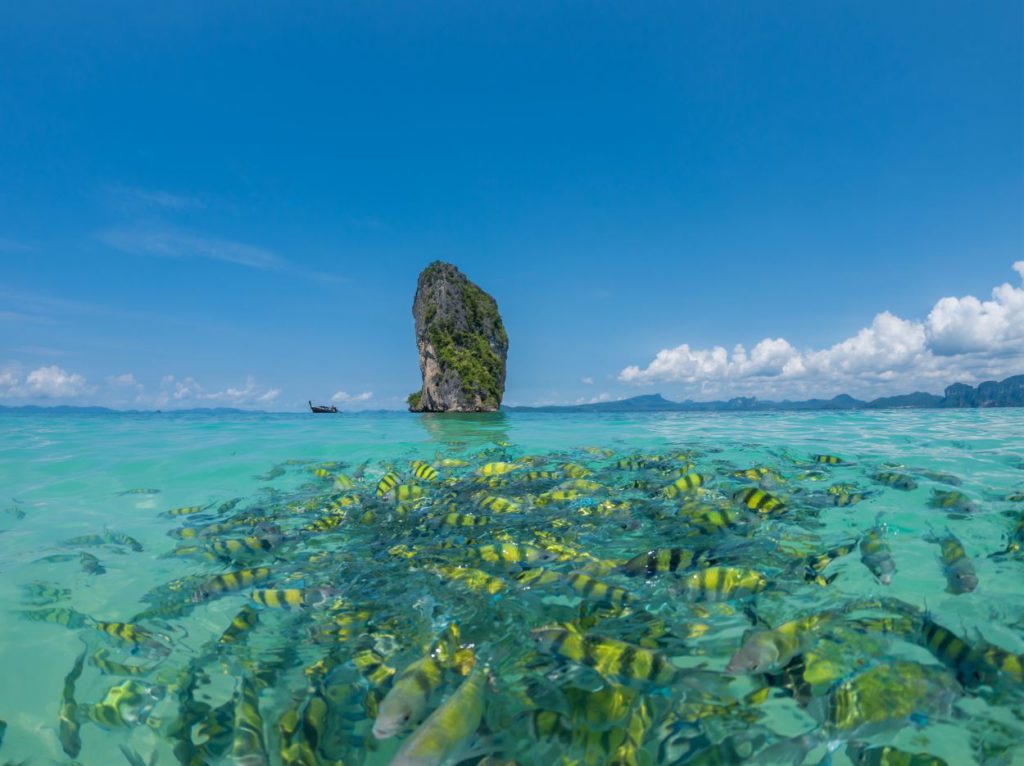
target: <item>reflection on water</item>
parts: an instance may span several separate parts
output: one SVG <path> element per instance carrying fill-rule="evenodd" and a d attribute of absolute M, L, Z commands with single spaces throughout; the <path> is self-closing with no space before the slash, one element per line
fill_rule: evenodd
<path fill-rule="evenodd" d="M 509 414 L 500 411 L 489 413 L 423 413 L 415 416 L 418 422 L 429 435 L 431 440 L 450 447 L 474 447 L 508 441 L 508 426 Z"/>

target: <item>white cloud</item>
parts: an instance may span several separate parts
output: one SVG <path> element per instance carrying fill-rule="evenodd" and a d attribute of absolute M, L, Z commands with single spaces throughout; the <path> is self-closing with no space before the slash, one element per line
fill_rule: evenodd
<path fill-rule="evenodd" d="M 55 365 L 43 366 L 25 374 L 22 364 L 12 363 L 0 368 L 0 399 L 19 400 L 19 403 L 33 403 L 46 399 L 77 399 L 79 403 L 93 403 L 107 406 L 154 409 L 226 406 L 244 408 L 264 408 L 278 400 L 282 389 L 262 387 L 251 375 L 246 378 L 244 385 L 229 386 L 218 390 L 209 390 L 190 375 L 182 378 L 165 374 L 155 392 L 147 392 L 146 387 L 130 372 L 107 377 L 101 386 L 90 386 L 83 375 L 67 371 Z"/>
<path fill-rule="evenodd" d="M 213 259 L 261 270 L 275 270 L 286 266 L 285 261 L 270 251 L 247 244 L 205 235 L 169 228 L 122 228 L 103 232 L 98 235 L 99 240 L 116 249 L 129 254 L 176 258 L 197 257 Z"/>
<path fill-rule="evenodd" d="M 603 392 L 598 395 L 590 398 L 583 397 L 579 398 L 575 401 L 575 404 L 593 404 L 610 401 L 614 398 L 608 392 Z"/>
<path fill-rule="evenodd" d="M 9 395 L 11 391 L 20 385 L 20 377 L 15 369 L 8 368 L 0 371 L 0 396 Z"/>
<path fill-rule="evenodd" d="M 973 296 L 967 296 L 963 298 L 945 297 L 938 301 L 926 319 L 925 326 L 931 349 L 935 354 L 947 356 L 976 352 L 1003 353 L 1014 353 L 1024 344 L 1024 291 L 1006 283 L 992 290 L 992 300 L 981 301 Z M 1014 268 L 1024 280 L 1024 260 L 1014 264 Z"/>
<path fill-rule="evenodd" d="M 331 397 L 331 401 L 335 403 L 346 404 L 362 403 L 370 400 L 373 396 L 373 392 L 369 391 L 363 392 L 355 395 L 351 395 L 344 391 L 338 391 Z"/>
<path fill-rule="evenodd" d="M 170 404 L 177 408 L 220 406 L 239 407 L 263 406 L 274 402 L 280 394 L 280 389 L 273 388 L 267 389 L 260 387 L 252 376 L 248 376 L 244 386 L 230 386 L 222 390 L 209 391 L 191 376 L 180 379 L 173 375 L 166 375 L 161 380 L 159 393 L 153 402 L 154 406 L 163 408 Z"/>
<path fill-rule="evenodd" d="M 269 404 L 276 400 L 280 394 L 280 389 L 270 389 L 256 397 L 256 401 L 262 404 Z"/>
<path fill-rule="evenodd" d="M 581 383 L 585 385 L 593 385 L 595 380 L 591 377 L 588 376 L 581 379 Z"/>
<path fill-rule="evenodd" d="M 84 376 L 76 373 L 70 373 L 55 365 L 41 367 L 31 371 L 23 379 L 19 367 L 15 365 L 0 371 L 0 398 L 71 398 L 92 392 Z"/>
<path fill-rule="evenodd" d="M 25 381 L 26 386 L 30 393 L 46 397 L 55 397 L 55 398 L 76 396 L 85 392 L 87 388 L 85 379 L 82 375 L 70 373 L 55 365 L 38 368 L 30 372 Z"/>
<path fill-rule="evenodd" d="M 630 384 L 683 383 L 690 391 L 713 395 L 755 394 L 762 395 L 827 395 L 841 392 L 873 394 L 910 391 L 918 387 L 936 391 L 953 381 L 975 382 L 1024 372 L 1024 288 L 1005 283 L 993 289 L 991 300 L 979 300 L 973 296 L 941 298 L 923 321 L 903 319 L 886 310 L 876 315 L 870 326 L 828 348 L 799 350 L 783 338 L 764 338 L 749 351 L 737 344 L 730 353 L 722 346 L 698 350 L 686 344 L 660 351 L 645 368 L 633 364 L 620 371 L 619 380 Z M 1012 265 L 1024 281 L 1024 260 Z"/>

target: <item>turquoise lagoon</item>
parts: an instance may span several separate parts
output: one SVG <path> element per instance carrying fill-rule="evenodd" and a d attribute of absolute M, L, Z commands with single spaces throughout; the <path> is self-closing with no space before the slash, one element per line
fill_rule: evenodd
<path fill-rule="evenodd" d="M 487 752 L 523 763 L 703 763 L 736 744 L 733 761 L 807 732 L 808 763 L 850 763 L 850 740 L 939 756 L 949 763 L 1024 763 L 1021 678 L 1001 672 L 977 686 L 959 684 L 960 669 L 928 650 L 920 636 L 851 631 L 811 636 L 803 648 L 812 654 L 821 641 L 840 659 L 807 705 L 766 676 L 726 676 L 724 666 L 750 632 L 824 610 L 847 620 L 868 601 L 885 596 L 922 611 L 970 644 L 1024 654 L 1024 555 L 989 558 L 1004 549 L 1024 506 L 1011 498 L 1024 490 L 1024 410 L 904 411 L 847 413 L 590 415 L 514 413 L 479 416 L 445 416 L 384 413 L 328 415 L 0 414 L 0 719 L 7 722 L 0 762 L 126 764 L 120 744 L 162 764 L 177 763 L 171 731 L 182 714 L 181 680 L 187 667 L 200 670 L 192 701 L 200 711 L 231 704 L 241 674 L 262 679 L 259 704 L 269 762 L 281 763 L 278 719 L 316 692 L 305 669 L 329 655 L 337 693 L 311 762 L 387 764 L 406 735 L 378 743 L 371 734 L 373 703 L 388 691 L 354 669 L 351 655 L 368 646 L 398 670 L 419 658 L 451 621 L 492 670 L 482 728 L 466 743 L 472 764 Z M 244 563 L 271 568 L 265 587 L 323 588 L 324 601 L 290 612 L 257 606 L 246 588 L 195 603 L 195 582 L 241 568 L 238 562 L 171 554 L 186 543 L 174 530 L 240 519 L 239 531 L 198 537 L 200 549 L 218 539 L 274 529 L 275 549 Z M 559 575 L 585 570 L 633 595 L 626 611 L 587 603 L 572 587 L 519 588 L 517 566 L 473 564 L 504 584 L 495 594 L 440 575 L 438 567 L 466 565 L 469 546 L 510 540 L 525 543 L 561 541 L 578 555 L 548 564 Z M 636 641 L 699 675 L 680 686 L 649 687 L 535 648 L 532 629 L 573 620 L 596 635 Z M 712 604 L 692 601 L 679 587 L 683 573 L 638 579 L 610 566 L 648 550 L 669 547 L 710 551 L 725 565 L 763 570 L 770 584 L 763 593 Z M 829 727 L 835 687 L 881 663 L 915 663 L 949 680 L 942 705 L 912 700 L 910 716 L 899 710 L 900 688 L 865 688 L 880 725 L 845 730 Z M 159 689 L 154 705 L 123 725 L 101 726 L 82 712 L 129 678 L 98 667 L 95 655 L 146 669 L 139 679 Z M 856 550 L 829 564 L 830 586 L 804 580 L 803 559 L 860 536 L 881 521 L 897 570 L 887 588 L 871 575 Z M 979 579 L 974 592 L 950 594 L 936 544 L 927 538 L 950 530 L 962 543 Z M 412 460 L 436 464 L 439 475 L 418 502 L 398 505 L 376 498 L 377 481 L 389 469 L 410 484 Z M 74 690 L 82 747 L 74 760 L 63 752 L 58 723 L 65 677 L 84 650 L 86 663 Z M 733 471 L 759 465 L 772 472 L 762 486 L 786 504 L 782 514 L 762 516 L 733 499 L 747 486 Z M 569 477 L 526 482 L 528 471 L 564 472 L 566 463 L 583 466 L 599 487 L 547 502 Z M 735 511 L 735 527 L 708 535 L 696 532 L 680 508 L 702 504 Z M 138 622 L 159 638 L 154 646 L 125 644 L 97 629 L 96 621 L 130 621 L 149 610 Z M 370 615 L 347 636 L 318 642 L 315 629 L 340 605 Z M 259 611 L 260 622 L 243 641 L 226 649 L 216 640 L 245 603 Z M 317 534 L 302 527 L 323 515 L 331 498 L 352 497 L 343 523 Z M 665 498 L 659 491 L 689 469 L 707 480 L 692 497 Z M 210 746 L 195 728 L 187 735 L 205 763 L 232 763 L 232 746 Z M 442 527 L 436 517 L 453 510 L 491 517 L 489 526 L 470 530 Z M 561 715 L 561 734 L 547 739 L 531 725 L 534 711 L 547 707 Z M 866 496 L 846 508 L 832 506 L 826 487 L 845 484 Z M 515 465 L 503 482 L 477 483 L 479 466 L 497 461 Z M 661 621 L 670 641 L 629 627 L 638 612 Z M 970 508 L 932 508 L 935 494 L 955 490 L 971 500 Z M 597 710 L 600 692 L 622 688 L 626 712 Z M 441 705 L 461 679 L 448 670 L 426 709 Z M 901 491 L 876 479 L 884 470 L 910 475 L 917 487 Z M 516 504 L 510 514 L 479 508 L 480 496 L 503 496 Z M 714 700 L 706 712 L 686 718 L 683 700 Z M 209 509 L 193 517 L 168 517 L 168 509 L 197 505 Z M 141 543 L 141 552 L 103 537 L 123 533 Z M 96 556 L 103 573 L 86 572 L 81 553 Z M 816 454 L 837 455 L 848 465 L 818 465 Z M 629 456 L 645 462 L 637 468 L 615 467 Z M 353 479 L 352 488 L 332 484 L 338 474 Z M 217 517 L 219 505 L 236 497 L 238 504 Z M 71 609 L 83 621 L 59 622 Z M 91 534 L 104 540 L 67 542 Z M 444 467 L 444 457 L 468 463 Z M 325 479 L 312 472 L 327 463 Z"/>

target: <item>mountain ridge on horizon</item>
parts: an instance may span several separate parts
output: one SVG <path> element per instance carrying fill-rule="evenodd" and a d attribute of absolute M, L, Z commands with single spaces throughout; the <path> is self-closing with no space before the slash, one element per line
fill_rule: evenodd
<path fill-rule="evenodd" d="M 942 409 L 1008 407 L 1024 407 L 1024 373 L 998 381 L 984 381 L 976 387 L 956 382 L 946 388 L 943 396 L 919 391 L 908 394 L 880 397 L 869 401 L 856 398 L 844 393 L 828 399 L 788 400 L 776 401 L 759 399 L 755 397 L 735 397 L 728 400 L 699 401 L 687 400 L 679 402 L 667 399 L 661 393 L 645 394 L 618 400 L 570 405 L 502 406 L 501 411 L 520 412 L 721 412 L 750 411 L 832 411 L 878 409 Z M 253 410 L 229 407 L 173 409 L 163 410 L 118 409 L 95 405 L 20 405 L 14 406 L 0 405 L 0 412 L 78 414 L 296 414 L 288 411 Z M 400 409 L 392 410 L 358 410 L 362 413 L 377 412 L 404 412 Z"/>
<path fill-rule="evenodd" d="M 840 394 L 830 399 L 786 400 L 779 401 L 761 400 L 756 397 L 735 397 L 731 399 L 700 402 L 689 400 L 678 402 L 666 399 L 659 393 L 641 395 L 620 400 L 570 405 L 522 406 L 502 407 L 510 411 L 554 412 L 647 412 L 670 411 L 704 412 L 731 411 L 823 411 L 877 409 L 934 409 L 1012 407 L 1024 407 L 1024 375 L 1017 375 L 998 381 L 984 381 L 976 387 L 956 382 L 946 388 L 943 396 L 919 391 L 913 393 L 881 397 L 868 401 L 855 398 L 847 394 Z"/>

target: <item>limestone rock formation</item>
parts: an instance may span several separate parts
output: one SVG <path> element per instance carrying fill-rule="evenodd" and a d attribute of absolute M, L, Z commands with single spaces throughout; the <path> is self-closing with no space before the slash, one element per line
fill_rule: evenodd
<path fill-rule="evenodd" d="M 453 264 L 437 261 L 424 268 L 419 276 L 413 307 L 416 340 L 423 382 L 422 389 L 408 397 L 409 410 L 417 412 L 479 412 L 496 411 L 500 406 L 505 386 L 508 339 L 495 300 L 471 281 Z"/>
<path fill-rule="evenodd" d="M 981 382 L 977 388 L 961 383 L 955 383 L 945 389 L 945 396 L 939 406 L 952 408 L 973 407 L 1015 407 L 1024 406 L 1024 375 L 1012 376 L 1000 382 L 992 381 Z"/>

